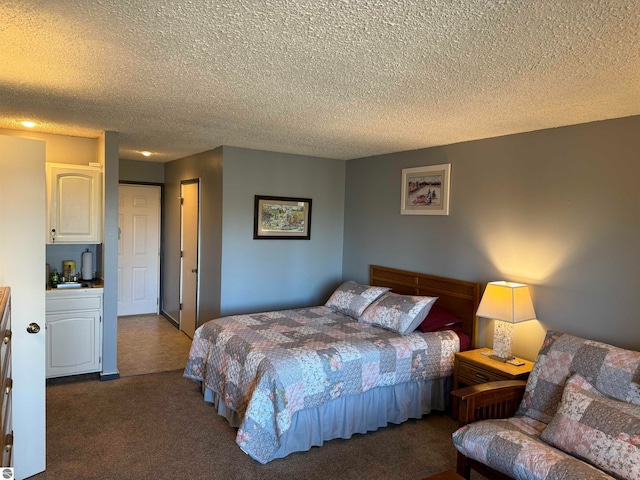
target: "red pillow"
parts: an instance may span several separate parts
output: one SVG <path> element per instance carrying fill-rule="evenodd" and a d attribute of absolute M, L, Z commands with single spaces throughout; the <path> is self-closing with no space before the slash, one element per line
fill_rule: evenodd
<path fill-rule="evenodd" d="M 418 327 L 423 332 L 430 332 L 444 329 L 441 328 L 463 323 L 455 315 L 440 307 L 433 305 L 426 318 Z"/>
<path fill-rule="evenodd" d="M 442 327 L 441 330 L 450 330 L 456 333 L 459 339 L 460 347 L 460 352 L 466 351 L 471 349 L 471 338 L 467 334 L 462 331 L 461 324 L 456 324 L 450 327 Z"/>

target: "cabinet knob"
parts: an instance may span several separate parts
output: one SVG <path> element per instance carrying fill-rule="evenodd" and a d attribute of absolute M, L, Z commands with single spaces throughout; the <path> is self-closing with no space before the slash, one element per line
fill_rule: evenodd
<path fill-rule="evenodd" d="M 6 436 L 6 441 L 5 450 L 6 452 L 10 452 L 13 446 L 13 436 L 14 435 L 10 434 Z"/>
<path fill-rule="evenodd" d="M 4 336 L 3 341 L 4 344 L 8 344 L 10 342 L 12 335 L 12 331 L 7 329 Z"/>
<path fill-rule="evenodd" d="M 27 328 L 27 332 L 31 334 L 35 334 L 39 332 L 40 330 L 40 326 L 36 323 L 30 323 Z"/>
<path fill-rule="evenodd" d="M 5 390 L 5 394 L 8 395 L 10 394 L 12 387 L 12 379 L 10 378 L 8 378 Z"/>

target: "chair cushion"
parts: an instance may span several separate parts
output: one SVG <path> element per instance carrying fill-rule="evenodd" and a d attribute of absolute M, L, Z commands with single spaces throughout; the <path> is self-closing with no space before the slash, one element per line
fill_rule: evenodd
<path fill-rule="evenodd" d="M 458 451 L 464 455 L 515 479 L 539 480 L 566 479 L 571 478 L 597 480 L 614 478 L 590 465 L 544 443 L 537 438 L 545 424 L 526 417 L 515 417 L 508 419 L 479 421 L 460 428 L 453 435 L 453 442 Z"/>
<path fill-rule="evenodd" d="M 623 401 L 640 405 L 640 352 L 623 349 L 606 344 L 552 331 L 548 331 L 528 381 L 522 401 L 516 414 L 527 416 L 545 423 L 549 423 L 557 411 L 567 379 L 577 372 L 605 395 Z"/>
<path fill-rule="evenodd" d="M 540 438 L 547 443 L 578 457 L 617 477 L 640 479 L 640 406 L 605 397 L 579 374 L 575 374 L 567 381 L 559 409 L 550 424 L 542 431 Z"/>

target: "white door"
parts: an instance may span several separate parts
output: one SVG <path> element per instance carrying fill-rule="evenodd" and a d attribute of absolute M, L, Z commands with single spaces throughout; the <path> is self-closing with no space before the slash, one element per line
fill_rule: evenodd
<path fill-rule="evenodd" d="M 197 309 L 198 265 L 199 219 L 199 182 L 181 183 L 181 197 L 182 201 L 181 212 L 181 249 L 182 253 L 181 264 L 181 292 L 180 329 L 186 333 L 189 337 L 193 338 L 196 329 Z"/>
<path fill-rule="evenodd" d="M 12 327 L 13 335 L 11 341 L 13 381 L 12 416 L 14 439 L 13 459 L 16 479 L 25 479 L 45 470 L 45 250 L 46 210 L 45 191 L 45 142 L 40 141 L 0 135 L 0 284 L 11 287 L 12 301 Z M 33 334 L 27 333 L 27 327 L 32 323 L 39 324 L 40 332 Z"/>
<path fill-rule="evenodd" d="M 118 253 L 118 316 L 141 314 L 158 313 L 159 305 L 160 226 L 160 186 L 127 185 L 121 184 L 119 188 L 119 215 L 118 222 L 119 230 Z"/>

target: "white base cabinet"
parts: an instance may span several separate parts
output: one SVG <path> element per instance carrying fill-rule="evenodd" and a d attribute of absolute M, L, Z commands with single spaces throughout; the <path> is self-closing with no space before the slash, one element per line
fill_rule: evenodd
<path fill-rule="evenodd" d="M 101 288 L 66 291 L 55 290 L 47 291 L 46 306 L 46 377 L 50 378 L 63 376 L 97 372 L 101 371 L 102 321 L 102 306 L 103 292 Z"/>

